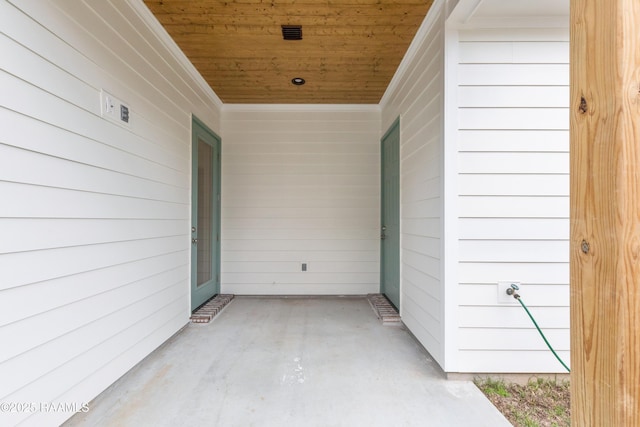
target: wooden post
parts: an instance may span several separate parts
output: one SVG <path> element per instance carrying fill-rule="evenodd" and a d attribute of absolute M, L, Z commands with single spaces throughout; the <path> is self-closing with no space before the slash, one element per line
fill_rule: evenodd
<path fill-rule="evenodd" d="M 640 426 L 640 0 L 571 0 L 571 336 L 571 374 L 572 426 Z"/>

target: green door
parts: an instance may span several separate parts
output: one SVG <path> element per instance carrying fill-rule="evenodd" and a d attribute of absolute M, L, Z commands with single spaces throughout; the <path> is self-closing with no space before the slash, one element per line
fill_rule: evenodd
<path fill-rule="evenodd" d="M 220 276 L 219 272 L 220 258 L 220 139 L 194 116 L 192 126 L 192 181 L 191 276 L 191 307 L 193 311 L 220 291 Z"/>
<path fill-rule="evenodd" d="M 400 306 L 400 222 L 399 218 L 400 188 L 400 170 L 399 153 L 400 131 L 398 117 L 381 140 L 381 278 L 381 291 L 399 310 Z"/>

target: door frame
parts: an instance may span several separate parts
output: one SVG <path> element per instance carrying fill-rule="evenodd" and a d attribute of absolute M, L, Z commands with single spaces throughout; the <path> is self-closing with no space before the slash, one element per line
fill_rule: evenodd
<path fill-rule="evenodd" d="M 380 292 L 384 294 L 395 307 L 400 311 L 400 307 L 402 298 L 401 289 L 401 264 L 400 259 L 401 235 L 400 231 L 401 227 L 401 218 L 400 193 L 401 189 L 400 182 L 400 116 L 398 116 L 384 134 L 380 141 L 380 154 L 381 158 L 380 167 L 380 180 L 381 184 L 380 193 L 380 232 L 381 236 L 380 245 Z M 397 276 L 398 290 L 397 301 L 393 301 L 385 292 L 385 257 L 390 255 L 386 253 L 382 237 L 385 232 L 382 228 L 385 224 L 385 202 L 389 199 L 385 197 L 384 184 L 385 186 L 385 165 L 384 144 L 386 139 L 395 132 L 397 132 L 397 152 L 398 163 L 397 165 L 398 173 L 397 203 L 398 229 L 394 231 L 397 233 L 398 245 L 398 250 L 393 259 L 397 262 L 397 266 L 398 278 Z"/>
<path fill-rule="evenodd" d="M 190 306 L 192 312 L 208 299 L 220 293 L 220 271 L 221 259 L 220 255 L 221 217 L 221 138 L 206 125 L 194 115 L 192 115 L 191 176 L 191 185 L 190 252 Z M 212 214 L 213 218 L 210 238 L 212 243 L 212 257 L 211 261 L 212 271 L 212 277 L 214 277 L 213 292 L 207 291 L 205 296 L 197 294 L 197 244 L 193 239 L 197 239 L 197 229 L 195 234 L 192 227 L 197 223 L 198 207 L 198 148 L 200 138 L 213 147 L 213 159 L 212 188 L 215 193 L 213 197 L 213 207 Z"/>

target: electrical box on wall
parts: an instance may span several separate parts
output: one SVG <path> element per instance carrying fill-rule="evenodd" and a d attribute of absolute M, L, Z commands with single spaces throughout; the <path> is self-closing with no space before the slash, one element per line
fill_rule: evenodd
<path fill-rule="evenodd" d="M 103 89 L 101 92 L 101 113 L 103 117 L 122 125 L 129 126 L 131 118 L 131 110 L 129 105 L 123 101 L 107 92 Z"/>

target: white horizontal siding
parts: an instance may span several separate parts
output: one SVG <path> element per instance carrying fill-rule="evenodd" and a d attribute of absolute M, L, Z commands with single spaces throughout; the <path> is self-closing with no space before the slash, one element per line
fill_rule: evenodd
<path fill-rule="evenodd" d="M 501 328 L 510 329 L 533 329 L 532 325 L 529 318 L 519 305 L 514 305 L 497 310 L 493 307 L 461 307 L 461 322 L 460 324 L 463 329 L 470 328 L 490 328 L 497 329 Z M 530 310 L 535 317 L 540 327 L 544 329 L 555 329 L 562 328 L 569 320 L 569 311 L 568 307 L 532 307 Z M 528 344 L 529 348 L 535 348 L 539 343 L 534 344 Z M 467 344 L 461 341 L 461 348 L 464 348 Z M 517 345 L 528 345 L 525 343 L 520 343 Z M 510 348 L 503 348 L 509 351 Z M 566 342 L 561 344 L 566 346 Z"/>
<path fill-rule="evenodd" d="M 517 281 L 522 282 L 523 289 L 521 293 L 526 303 L 526 293 L 524 289 L 529 284 L 567 284 L 569 277 L 569 269 L 565 262 L 479 262 L 462 262 L 460 266 L 459 275 L 459 280 L 463 283 L 467 284 L 480 283 L 496 283 L 499 281 Z"/>
<path fill-rule="evenodd" d="M 460 64 L 458 76 L 460 85 L 465 86 L 516 86 L 520 85 L 529 86 L 565 86 L 569 84 L 569 64 L 476 64 L 472 64 Z"/>
<path fill-rule="evenodd" d="M 527 41 L 523 40 L 513 41 L 485 41 L 478 39 L 473 41 L 467 40 L 461 42 L 459 51 L 460 63 L 465 64 L 475 63 L 484 64 L 493 64 L 497 63 L 514 64 L 520 63 L 527 64 L 566 64 L 569 53 L 569 41 Z"/>
<path fill-rule="evenodd" d="M 65 1 L 0 1 L 0 93 L 0 198 L 4 201 L 0 206 L 0 341 L 0 402 L 88 402 L 185 324 L 189 313 L 190 127 L 193 113 L 219 132 L 219 102 L 183 64 L 175 52 L 138 13 L 139 5 L 115 1 L 67 2 Z M 131 108 L 130 124 L 121 126 L 100 117 L 100 94 L 103 89 L 125 101 Z M 58 425 L 74 413 L 53 412 L 3 414 L 2 425 Z"/>
<path fill-rule="evenodd" d="M 461 351 L 473 351 L 478 349 L 499 351 L 506 347 L 510 347 L 514 350 L 527 351 L 548 351 L 546 344 L 541 340 L 538 331 L 532 327 L 528 329 L 522 328 L 517 328 L 506 330 L 487 329 L 477 330 L 469 328 L 461 331 L 461 336 L 465 346 Z M 545 335 L 551 343 L 569 343 L 569 331 L 565 329 L 554 329 L 547 325 L 545 328 Z M 562 347 L 556 346 L 555 351 L 568 351 L 569 347 Z M 518 313 L 522 314 L 520 310 Z"/>
<path fill-rule="evenodd" d="M 565 307 L 569 305 L 569 296 L 566 290 L 566 284 L 528 284 L 526 290 L 527 306 L 536 307 L 552 307 L 556 306 Z M 459 304 L 465 306 L 473 306 L 477 305 L 503 307 L 497 303 L 496 296 L 496 288 L 495 284 L 489 283 L 473 283 L 460 285 Z M 500 333 L 500 329 L 498 329 L 495 333 Z M 513 305 L 518 304 L 514 301 Z"/>
<path fill-rule="evenodd" d="M 565 240 L 539 240 L 535 241 L 513 240 L 464 240 L 459 243 L 459 257 L 460 261 L 495 262 L 554 262 L 565 257 L 569 250 L 569 243 Z"/>
<path fill-rule="evenodd" d="M 181 234 L 180 236 L 150 238 L 130 241 L 87 245 L 50 249 L 39 251 L 31 251 L 3 254 L 0 264 L 0 268 L 6 272 L 0 290 L 29 284 L 82 272 L 106 268 L 123 263 L 174 252 L 177 257 L 188 248 L 188 243 Z M 59 257 L 67 262 L 54 262 Z M 50 222 L 51 226 L 55 224 L 55 220 Z M 32 266 L 39 265 L 37 269 Z"/>
<path fill-rule="evenodd" d="M 499 197 L 493 196 L 470 196 L 462 195 L 459 200 L 459 205 L 462 217 L 484 218 L 498 218 L 502 217 L 515 218 L 519 217 L 528 218 L 546 217 L 547 218 L 568 218 L 567 210 L 569 206 L 568 196 L 528 196 L 524 195 Z"/>
<path fill-rule="evenodd" d="M 374 250 L 345 250 L 341 249 L 319 250 L 311 250 L 305 248 L 307 257 L 314 260 L 314 263 L 337 262 L 346 263 L 350 262 L 357 263 L 372 263 L 379 262 L 379 253 Z M 226 251 L 225 262 L 287 262 L 292 259 L 298 259 L 299 250 L 289 250 L 267 251 L 262 250 L 252 251 Z"/>
<path fill-rule="evenodd" d="M 562 42 L 569 42 L 569 32 L 564 28 L 540 28 L 528 27 L 519 29 L 515 31 L 507 31 L 503 28 L 481 28 L 470 30 L 463 30 L 459 32 L 458 40 L 462 42 L 507 42 L 511 43 L 516 42 L 524 42 L 528 43 L 537 42 L 551 42 L 555 43 Z"/>
<path fill-rule="evenodd" d="M 59 218 L 49 221 L 43 221 L 37 218 L 4 218 L 0 223 L 0 235 L 4 236 L 0 243 L 0 254 L 80 246 L 149 239 L 183 235 L 185 227 L 188 227 L 188 222 L 183 219 L 174 220 L 152 219 L 139 220 L 135 219 L 84 219 L 80 221 L 68 218 Z M 29 234 L 23 231 L 29 229 Z"/>
<path fill-rule="evenodd" d="M 460 152 L 459 157 L 459 168 L 461 173 L 466 174 L 534 174 L 538 175 L 547 174 L 566 175 L 569 162 L 569 154 L 565 152 Z"/>
<path fill-rule="evenodd" d="M 401 297 L 400 310 L 403 321 L 439 364 L 444 367 L 444 285 L 441 272 L 443 259 L 442 250 L 442 214 L 443 210 L 442 181 L 444 85 L 444 7 L 442 2 L 435 2 L 411 48 L 412 58 L 402 65 L 382 100 L 382 133 L 400 116 L 401 230 Z"/>
<path fill-rule="evenodd" d="M 520 175 L 515 173 L 507 174 L 465 175 L 461 177 L 458 182 L 460 187 L 465 188 L 467 193 L 474 196 L 516 196 L 524 193 L 533 196 L 564 196 L 568 193 L 569 185 L 569 176 L 565 174 L 550 174 L 544 175 L 540 174 Z"/>
<path fill-rule="evenodd" d="M 464 108 L 557 108 L 566 108 L 566 101 L 569 95 L 569 88 L 565 86 L 518 86 L 512 87 L 490 86 L 461 86 L 458 91 L 459 107 Z"/>
<path fill-rule="evenodd" d="M 529 129 L 512 130 L 506 129 L 495 130 L 487 129 L 476 130 L 460 129 L 458 133 L 458 145 L 461 153 L 472 152 L 509 152 L 513 153 L 518 152 L 561 152 L 566 154 L 569 149 L 569 133 L 568 129 L 551 130 Z"/>
<path fill-rule="evenodd" d="M 568 32 L 564 30 L 503 29 L 499 30 L 466 30 L 459 33 L 458 96 L 458 217 L 459 343 L 458 368 L 462 372 L 563 372 L 562 368 L 547 349 L 525 312 L 515 300 L 509 304 L 498 303 L 497 286 L 498 281 L 517 281 L 522 283 L 520 294 L 554 346 L 568 360 L 569 341 L 568 260 L 569 211 L 568 94 Z"/>
<path fill-rule="evenodd" d="M 460 218 L 459 223 L 460 235 L 465 237 L 465 239 L 506 240 L 520 239 L 532 241 L 539 240 L 566 240 L 569 232 L 569 221 L 565 218 L 534 218 L 530 217 L 514 218 L 501 217 L 503 218 Z"/>
<path fill-rule="evenodd" d="M 222 264 L 222 292 L 238 294 L 359 294 L 378 292 L 379 286 L 379 182 L 380 178 L 379 127 L 380 114 L 375 107 L 335 107 L 255 106 L 228 106 L 223 113 Z M 307 263 L 307 272 L 302 272 L 302 263 Z"/>
<path fill-rule="evenodd" d="M 525 128 L 533 130 L 562 130 L 566 129 L 566 123 L 569 118 L 568 108 L 480 108 L 470 109 L 460 108 L 459 113 L 460 127 L 466 130 L 489 129 L 487 130 L 500 129 L 521 129 Z"/>
<path fill-rule="evenodd" d="M 293 219 L 289 218 L 285 223 L 277 218 L 250 218 L 227 218 L 226 223 L 229 230 L 233 230 L 233 233 L 247 233 L 243 230 L 254 229 L 260 229 L 264 232 L 274 231 L 286 229 L 286 230 L 307 229 L 313 228 L 320 231 L 333 229 L 337 227 L 347 233 L 356 232 L 358 225 L 364 223 L 369 227 L 378 226 L 375 219 L 341 218 L 297 218 Z M 235 189 L 230 187 L 230 192 Z"/>

